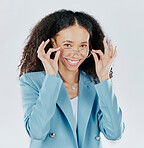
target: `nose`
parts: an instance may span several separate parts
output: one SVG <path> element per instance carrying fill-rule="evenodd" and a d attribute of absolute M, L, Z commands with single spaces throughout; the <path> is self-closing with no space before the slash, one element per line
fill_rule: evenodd
<path fill-rule="evenodd" d="M 74 54 L 72 57 L 76 57 L 80 58 L 79 53 L 79 51 L 77 50 L 73 50 Z M 75 53 L 76 53 L 76 54 L 75 55 Z M 78 56 L 75 56 L 76 55 Z"/>

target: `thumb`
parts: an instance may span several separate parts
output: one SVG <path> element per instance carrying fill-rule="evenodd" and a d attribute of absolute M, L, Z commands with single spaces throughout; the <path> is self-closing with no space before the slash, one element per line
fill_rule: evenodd
<path fill-rule="evenodd" d="M 96 54 L 97 53 L 91 52 L 94 58 L 95 63 L 98 63 L 98 58 Z"/>
<path fill-rule="evenodd" d="M 57 51 L 55 55 L 54 61 L 56 61 L 57 63 L 60 53 L 60 51 Z"/>

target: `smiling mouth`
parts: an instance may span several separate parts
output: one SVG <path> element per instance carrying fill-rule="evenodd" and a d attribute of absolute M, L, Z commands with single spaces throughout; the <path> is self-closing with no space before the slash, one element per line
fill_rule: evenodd
<path fill-rule="evenodd" d="M 74 66 L 78 65 L 81 60 L 82 59 L 80 59 L 76 61 L 77 60 L 73 61 L 75 60 L 70 60 L 66 58 L 65 59 L 66 61 L 70 66 Z"/>

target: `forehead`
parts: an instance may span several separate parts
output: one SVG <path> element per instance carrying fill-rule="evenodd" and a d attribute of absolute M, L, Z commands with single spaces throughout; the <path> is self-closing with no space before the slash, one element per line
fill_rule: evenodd
<path fill-rule="evenodd" d="M 59 32 L 58 33 L 57 40 L 60 42 L 62 42 L 66 40 L 69 40 L 76 43 L 83 42 L 87 41 L 88 43 L 90 35 L 88 31 L 83 27 L 79 26 L 71 26 L 69 27 L 64 29 Z"/>

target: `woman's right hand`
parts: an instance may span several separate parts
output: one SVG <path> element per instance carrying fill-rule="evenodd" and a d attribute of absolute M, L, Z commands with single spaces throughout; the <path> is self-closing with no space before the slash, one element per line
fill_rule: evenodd
<path fill-rule="evenodd" d="M 41 43 L 37 51 L 38 57 L 42 62 L 46 72 L 46 74 L 50 74 L 51 75 L 56 76 L 58 71 L 58 60 L 60 53 L 60 52 L 61 51 L 57 50 L 61 48 L 59 47 L 55 49 L 56 48 L 49 48 L 49 49 L 46 54 L 44 49 L 50 40 L 49 38 L 48 40 L 44 42 L 44 41 Z M 50 56 L 52 52 L 55 52 L 53 51 L 57 51 L 53 60 L 52 58 L 51 60 Z"/>

